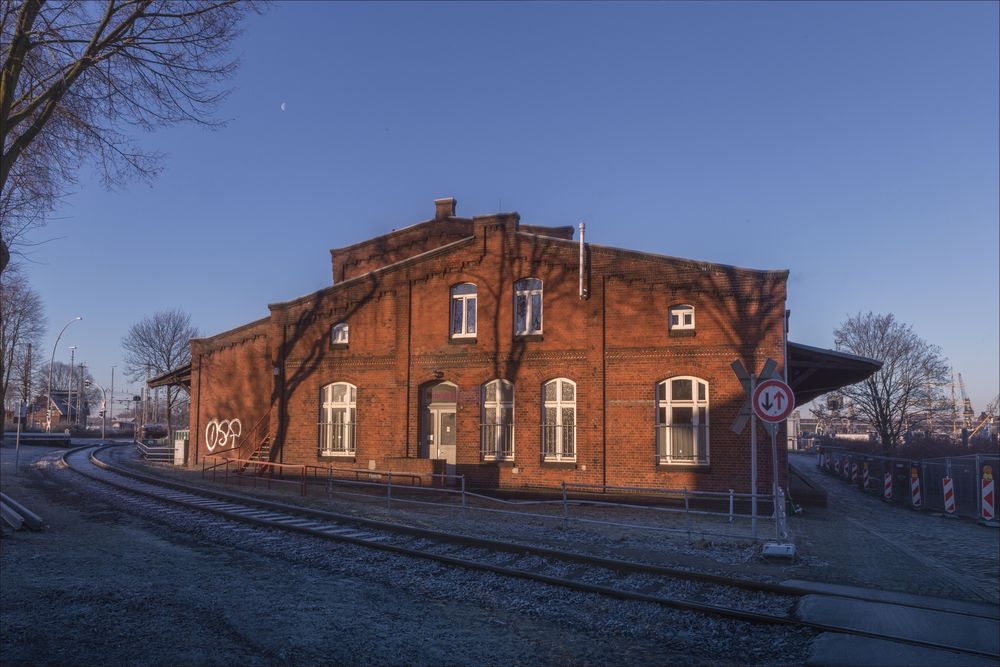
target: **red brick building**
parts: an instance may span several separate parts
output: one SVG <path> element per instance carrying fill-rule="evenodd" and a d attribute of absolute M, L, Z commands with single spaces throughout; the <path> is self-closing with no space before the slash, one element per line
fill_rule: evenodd
<path fill-rule="evenodd" d="M 506 488 L 557 486 L 562 482 L 749 491 L 749 429 L 738 435 L 729 430 L 746 397 L 730 365 L 735 359 L 756 370 L 772 357 L 784 373 L 787 271 L 759 271 L 589 244 L 573 240 L 574 228 L 524 225 L 516 213 L 458 218 L 453 199 L 437 200 L 435 218 L 331 253 L 333 285 L 306 296 L 269 306 L 270 316 L 215 336 L 192 341 L 190 465 L 199 464 L 209 455 L 247 456 L 260 449 L 275 462 L 414 472 L 452 472 L 465 475 L 469 487 Z M 849 362 L 803 346 L 796 350 L 819 356 L 797 370 L 816 381 L 818 365 Z M 758 453 L 761 489 L 770 488 L 770 449 L 762 437 Z"/>

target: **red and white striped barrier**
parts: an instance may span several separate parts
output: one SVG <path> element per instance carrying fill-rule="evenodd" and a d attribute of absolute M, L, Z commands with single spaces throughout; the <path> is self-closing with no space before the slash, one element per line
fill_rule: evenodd
<path fill-rule="evenodd" d="M 870 482 L 870 477 L 869 464 L 864 462 L 863 467 L 863 488 L 866 492 L 868 490 Z"/>
<path fill-rule="evenodd" d="M 858 479 L 858 466 L 856 462 L 853 462 L 851 469 L 851 479 L 852 483 L 857 483 Z"/>
<path fill-rule="evenodd" d="M 921 487 L 918 469 L 915 467 L 911 467 L 911 501 L 913 507 L 918 509 L 922 507 L 922 500 Z"/>
<path fill-rule="evenodd" d="M 891 471 L 884 473 L 884 498 L 887 500 L 891 500 L 893 496 L 893 490 L 892 475 Z"/>
<path fill-rule="evenodd" d="M 995 502 L 994 483 L 991 466 L 985 465 L 983 469 L 981 484 L 981 516 L 983 520 L 992 521 L 996 519 L 995 510 Z"/>
<path fill-rule="evenodd" d="M 947 514 L 955 514 L 956 510 L 956 505 L 953 482 L 952 478 L 946 476 L 943 479 L 944 509 Z"/>

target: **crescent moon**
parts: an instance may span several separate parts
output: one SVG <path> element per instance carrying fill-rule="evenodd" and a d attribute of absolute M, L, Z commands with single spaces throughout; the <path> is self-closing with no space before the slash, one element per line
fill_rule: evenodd
<path fill-rule="evenodd" d="M 287 107 L 287 105 L 284 101 L 282 104 L 281 102 L 280 108 L 282 112 L 286 111 Z"/>

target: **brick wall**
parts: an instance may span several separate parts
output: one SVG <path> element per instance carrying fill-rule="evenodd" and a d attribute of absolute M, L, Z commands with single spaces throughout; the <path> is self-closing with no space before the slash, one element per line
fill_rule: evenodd
<path fill-rule="evenodd" d="M 192 441 L 188 465 L 201 465 L 206 456 L 246 442 L 248 447 L 252 429 L 267 412 L 270 406 L 273 384 L 270 359 L 270 320 L 262 320 L 216 336 L 192 341 L 191 433 Z M 214 442 L 206 441 L 206 430 L 212 422 L 220 426 L 227 421 L 239 420 L 238 438 L 227 439 L 229 428 L 225 428 L 222 437 L 212 431 L 208 434 Z"/>
<path fill-rule="evenodd" d="M 473 486 L 556 486 L 562 481 L 616 485 L 660 485 L 696 489 L 749 490 L 749 434 L 735 435 L 728 430 L 745 397 L 729 363 L 739 358 L 747 368 L 759 369 L 769 356 L 783 363 L 783 330 L 786 272 L 760 272 L 590 245 L 586 253 L 588 299 L 578 295 L 578 245 L 557 235 L 525 234 L 515 213 L 424 223 L 342 256 L 337 285 L 295 301 L 273 305 L 267 334 L 213 354 L 192 368 L 195 379 L 202 373 L 202 404 L 199 419 L 218 412 L 241 393 L 224 388 L 223 366 L 234 365 L 228 382 L 256 384 L 276 366 L 277 397 L 271 423 L 280 462 L 350 465 L 422 472 L 432 468 L 421 458 L 421 389 L 431 382 L 448 381 L 459 387 L 456 409 L 457 471 Z M 709 383 L 710 466 L 699 468 L 659 465 L 656 456 L 655 384 L 678 375 L 695 376 Z M 542 383 L 562 376 L 577 384 L 577 461 L 557 464 L 542 462 Z M 515 461 L 483 463 L 480 459 L 481 386 L 498 377 L 514 383 Z M 352 457 L 322 457 L 319 451 L 320 389 L 331 382 L 351 382 L 357 389 L 357 454 Z M 544 281 L 544 319 L 542 335 L 526 338 L 513 336 L 513 284 L 524 276 Z M 463 281 L 477 284 L 478 332 L 473 341 L 449 339 L 450 289 Z M 696 314 L 695 335 L 671 336 L 666 318 L 670 305 L 693 304 Z M 761 490 L 770 488 L 769 438 L 760 435 L 758 453 Z M 350 323 L 350 340 L 346 347 L 331 346 L 330 327 L 341 320 Z M 270 393 L 245 410 L 260 410 L 269 403 Z M 447 242 L 447 251 L 433 252 L 427 248 Z M 460 226 L 466 234 L 459 240 L 450 233 Z M 213 373 L 210 392 L 203 387 L 208 373 Z M 372 249 L 389 248 L 384 256 Z"/>

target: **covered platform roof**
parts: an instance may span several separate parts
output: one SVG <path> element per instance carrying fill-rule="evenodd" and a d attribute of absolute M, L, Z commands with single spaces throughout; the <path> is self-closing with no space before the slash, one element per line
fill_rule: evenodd
<path fill-rule="evenodd" d="M 147 381 L 147 387 L 152 388 L 167 386 L 183 386 L 190 389 L 191 383 L 191 376 L 192 366 L 190 362 L 181 366 L 155 377 Z"/>
<path fill-rule="evenodd" d="M 788 354 L 788 376 L 789 384 L 794 392 L 797 405 L 802 405 L 824 394 L 864 380 L 881 368 L 882 364 L 878 361 L 846 353 L 809 346 L 789 341 L 787 346 Z M 191 364 L 189 363 L 150 379 L 147 384 L 151 388 L 172 385 L 191 386 Z"/>
<path fill-rule="evenodd" d="M 787 345 L 788 363 L 788 382 L 795 395 L 796 405 L 802 405 L 824 394 L 864 380 L 879 370 L 883 362 L 842 352 L 814 347 L 789 341 Z"/>

